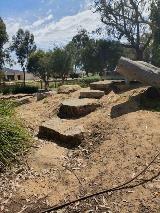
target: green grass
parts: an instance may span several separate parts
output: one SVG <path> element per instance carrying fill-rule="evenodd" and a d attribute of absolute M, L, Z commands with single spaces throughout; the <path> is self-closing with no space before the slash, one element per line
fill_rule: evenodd
<path fill-rule="evenodd" d="M 77 84 L 84 88 L 87 87 L 89 87 L 90 83 L 97 82 L 95 81 L 100 81 L 101 79 L 101 77 L 97 75 L 93 76 L 91 76 L 83 78 L 76 79 L 64 81 L 64 85 L 73 85 Z M 50 83 L 49 87 L 52 88 L 57 88 L 63 84 L 60 82 L 53 82 L 52 84 Z"/>
<path fill-rule="evenodd" d="M 4 164 L 3 165 L 7 166 L 11 164 L 12 162 L 17 161 L 22 153 L 29 147 L 29 143 L 30 137 L 29 135 L 21 123 L 18 119 L 16 119 L 14 112 L 14 105 L 12 102 L 6 101 L 0 101 L 0 162 Z"/>

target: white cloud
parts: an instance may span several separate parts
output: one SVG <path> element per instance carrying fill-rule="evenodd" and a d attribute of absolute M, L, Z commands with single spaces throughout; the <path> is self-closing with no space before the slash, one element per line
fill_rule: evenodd
<path fill-rule="evenodd" d="M 11 19 L 7 19 L 6 22 L 7 30 L 10 37 L 12 37 L 20 27 L 24 29 L 28 29 L 29 30 L 34 34 L 36 43 L 39 48 L 48 49 L 52 49 L 54 44 L 64 45 L 65 44 L 72 39 L 72 38 L 77 32 L 79 28 L 84 28 L 89 32 L 91 32 L 95 30 L 102 25 L 100 21 L 100 19 L 99 14 L 95 13 L 94 12 L 93 14 L 91 10 L 85 10 L 73 16 L 67 16 L 63 18 L 56 22 L 54 21 L 53 17 L 54 16 L 50 14 L 43 18 L 40 18 L 34 22 L 30 24 L 26 21 L 19 19 L 20 20 Z"/>
<path fill-rule="evenodd" d="M 32 27 L 38 27 L 42 25 L 48 21 L 52 20 L 53 19 L 53 15 L 49 14 L 51 15 L 48 15 L 48 16 L 44 18 L 40 18 L 32 24 Z"/>

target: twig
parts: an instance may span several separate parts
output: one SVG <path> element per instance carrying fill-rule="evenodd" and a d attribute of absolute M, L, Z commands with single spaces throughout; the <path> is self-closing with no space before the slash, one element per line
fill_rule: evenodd
<path fill-rule="evenodd" d="M 137 186 L 141 185 L 147 182 L 152 181 L 152 180 L 160 175 L 160 172 L 155 176 L 150 179 L 144 181 L 133 186 L 126 186 L 135 180 L 140 176 L 147 171 L 147 170 L 160 155 L 160 151 L 147 166 L 138 174 L 133 178 L 130 180 L 116 187 L 115 187 L 108 189 L 103 190 L 99 192 L 97 192 L 93 194 L 88 195 L 72 201 L 56 206 L 50 208 L 43 211 L 41 212 L 44 213 L 49 213 L 49 212 L 58 210 L 71 205 L 81 201 L 83 201 L 90 198 L 100 195 L 105 193 L 112 192 L 128 188 L 133 188 Z"/>

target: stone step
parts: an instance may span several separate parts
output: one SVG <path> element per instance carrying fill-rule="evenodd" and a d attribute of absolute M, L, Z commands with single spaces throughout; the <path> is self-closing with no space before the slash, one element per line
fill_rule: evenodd
<path fill-rule="evenodd" d="M 38 101 L 40 101 L 44 99 L 45 98 L 50 97 L 56 94 L 56 91 L 46 91 L 44 92 L 40 92 L 36 93 L 37 102 Z"/>
<path fill-rule="evenodd" d="M 81 89 L 82 88 L 78 85 L 63 85 L 59 87 L 57 92 L 59 93 L 57 94 L 69 94 L 76 91 Z"/>
<path fill-rule="evenodd" d="M 128 83 L 127 83 L 124 81 L 120 82 L 114 82 L 112 85 L 112 89 L 115 94 L 119 94 L 132 90 L 142 87 L 144 85 L 141 83 L 136 81 L 132 81 Z"/>
<path fill-rule="evenodd" d="M 98 90 L 83 90 L 85 91 L 80 91 L 80 98 L 93 98 L 98 99 L 102 98 L 105 94 L 104 91 Z"/>
<path fill-rule="evenodd" d="M 33 97 L 34 96 L 28 96 L 24 97 L 17 99 L 14 100 L 14 104 L 15 102 L 17 106 L 24 105 L 22 104 L 27 104 L 31 103 L 31 101 Z"/>
<path fill-rule="evenodd" d="M 90 89 L 93 90 L 100 90 L 106 92 L 104 93 L 109 93 L 111 91 L 110 87 L 113 81 L 111 80 L 107 80 L 103 81 L 100 81 L 91 83 L 90 85 Z"/>
<path fill-rule="evenodd" d="M 101 106 L 99 102 L 97 100 L 93 99 L 89 99 L 85 98 L 86 99 L 70 99 L 66 100 L 63 102 L 62 103 L 59 110 L 58 116 L 61 118 L 69 119 L 74 118 L 79 118 L 85 116 L 90 113 L 94 111 L 99 107 Z"/>
<path fill-rule="evenodd" d="M 83 126 L 81 125 L 75 125 L 73 121 L 71 120 L 64 120 L 56 117 L 44 123 L 39 127 L 39 135 L 37 135 L 41 138 L 46 138 L 50 140 L 53 140 L 58 143 L 62 143 L 64 146 L 69 147 L 78 146 L 81 142 L 83 138 L 84 130 Z"/>

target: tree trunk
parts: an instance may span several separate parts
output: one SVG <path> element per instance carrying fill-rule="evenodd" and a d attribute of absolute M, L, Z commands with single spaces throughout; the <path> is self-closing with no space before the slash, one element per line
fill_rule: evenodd
<path fill-rule="evenodd" d="M 62 75 L 62 86 L 64 83 L 65 79 L 65 75 Z"/>
<path fill-rule="evenodd" d="M 43 89 L 43 84 L 42 80 L 40 81 L 41 89 Z"/>
<path fill-rule="evenodd" d="M 141 61 L 143 61 L 143 50 L 142 50 L 139 48 L 137 48 L 136 51 L 136 60 Z"/>
<path fill-rule="evenodd" d="M 25 86 L 26 74 L 25 76 L 26 72 L 25 74 L 25 68 L 23 66 L 23 73 L 24 79 L 23 77 L 23 82 L 24 88 Z"/>

